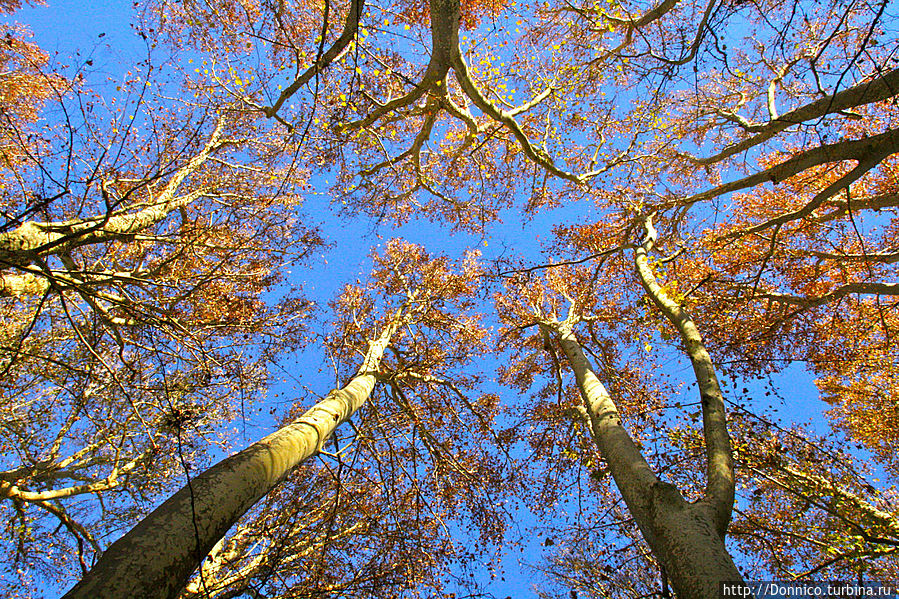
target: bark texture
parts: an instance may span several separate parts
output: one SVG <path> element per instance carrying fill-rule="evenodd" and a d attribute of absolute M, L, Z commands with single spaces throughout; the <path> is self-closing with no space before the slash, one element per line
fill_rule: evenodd
<path fill-rule="evenodd" d="M 679 599 L 718 599 L 720 582 L 735 582 L 743 580 L 724 544 L 723 535 L 718 532 L 718 510 L 706 499 L 692 504 L 687 502 L 674 485 L 661 481 L 652 470 L 623 426 L 616 406 L 603 385 L 596 376 L 572 330 L 566 323 L 560 323 L 554 331 L 574 372 L 589 415 L 594 440 L 603 456 L 629 510 L 657 559 L 664 566 Z"/>
<path fill-rule="evenodd" d="M 318 452 L 337 427 L 348 419 L 369 398 L 376 381 L 374 373 L 386 347 L 398 324 L 395 320 L 370 347 L 365 359 L 356 376 L 345 387 L 334 391 L 295 421 L 200 474 L 106 550 L 91 571 L 65 595 L 63 599 L 168 599 L 177 597 L 186 584 L 190 575 L 230 528 L 243 514 L 301 463 Z"/>

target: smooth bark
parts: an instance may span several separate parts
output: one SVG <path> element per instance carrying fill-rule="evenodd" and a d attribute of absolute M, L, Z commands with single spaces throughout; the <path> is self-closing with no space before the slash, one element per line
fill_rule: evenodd
<path fill-rule="evenodd" d="M 372 342 L 357 375 L 344 388 L 335 390 L 300 417 L 279 430 L 191 479 L 189 483 L 108 548 L 87 575 L 65 595 L 63 599 L 114 599 L 126 597 L 137 599 L 171 599 L 177 597 L 204 558 L 241 516 L 299 465 L 317 453 L 337 427 L 350 418 L 369 397 L 376 381 L 375 374 L 384 351 L 400 323 L 398 316 L 387 326 L 378 339 Z"/>
<path fill-rule="evenodd" d="M 658 282 L 648 260 L 648 254 L 653 248 L 656 235 L 650 219 L 645 221 L 646 235 L 642 244 L 635 249 L 635 265 L 638 276 L 649 297 L 678 331 L 682 340 L 685 352 L 690 358 L 699 390 L 703 422 L 703 434 L 706 448 L 707 480 L 705 499 L 711 507 L 718 534 L 723 538 L 730 523 L 735 494 L 733 451 L 726 425 L 726 415 L 724 399 L 711 357 L 692 318 L 684 308 L 672 299 Z"/>
<path fill-rule="evenodd" d="M 569 324 L 565 322 L 552 327 L 573 370 L 590 419 L 593 437 L 631 514 L 654 554 L 664 568 L 679 599 L 718 599 L 721 582 L 743 582 L 742 577 L 725 547 L 723 537 L 718 531 L 716 510 L 710 502 L 703 500 L 692 504 L 687 502 L 674 485 L 660 480 L 646 461 L 622 424 L 617 408 L 603 385 L 596 376 Z"/>
<path fill-rule="evenodd" d="M 542 320 L 540 324 L 545 332 L 555 335 L 573 371 L 585 405 L 592 435 L 637 526 L 672 583 L 679 599 L 714 599 L 719 597 L 721 582 L 743 584 L 742 577 L 724 544 L 734 502 L 734 471 L 732 447 L 726 426 L 725 405 L 712 360 L 692 319 L 683 307 L 669 297 L 652 272 L 647 256 L 655 241 L 655 231 L 649 218 L 645 220 L 646 237 L 635 253 L 635 267 L 641 282 L 652 300 L 679 331 L 687 354 L 691 360 L 700 392 L 703 417 L 703 431 L 706 447 L 706 486 L 704 496 L 694 503 L 687 502 L 675 486 L 658 478 L 623 425 L 616 405 L 586 357 L 574 332 L 574 326 L 581 320 L 573 307 L 565 321 Z"/>

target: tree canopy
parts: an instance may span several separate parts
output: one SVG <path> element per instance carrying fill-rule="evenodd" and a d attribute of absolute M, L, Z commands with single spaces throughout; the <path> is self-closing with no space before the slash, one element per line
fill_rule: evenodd
<path fill-rule="evenodd" d="M 48 53 L 27 22 L 43 8 L 3 1 L 0 83 L 0 442 L 2 592 L 12 596 L 122 597 L 500 597 L 526 589 L 543 597 L 717 597 L 719 582 L 751 579 L 884 581 L 899 580 L 897 311 L 899 247 L 899 14 L 884 0 L 754 0 L 326 1 L 248 0 L 138 1 L 129 12 L 132 52 L 117 52 L 95 39 L 76 54 Z"/>

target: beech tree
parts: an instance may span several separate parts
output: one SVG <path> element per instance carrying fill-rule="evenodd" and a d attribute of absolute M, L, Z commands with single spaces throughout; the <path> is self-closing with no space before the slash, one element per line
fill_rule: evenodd
<path fill-rule="evenodd" d="M 537 335 L 545 337 L 547 351 L 554 352 L 550 340 L 555 340 L 573 374 L 583 402 L 581 409 L 589 430 L 632 516 L 654 554 L 670 577 L 677 595 L 684 597 L 708 597 L 717 594 L 720 581 L 741 581 L 741 575 L 724 546 L 724 539 L 730 522 L 735 492 L 734 459 L 726 422 L 725 405 L 712 360 L 690 315 L 670 297 L 656 279 L 648 254 L 654 247 L 656 232 L 647 218 L 645 239 L 634 251 L 636 273 L 648 296 L 677 330 L 692 364 L 700 395 L 706 463 L 706 487 L 700 501 L 688 503 L 673 484 L 659 479 L 624 426 L 615 400 L 598 378 L 575 334 L 575 328 L 583 319 L 593 319 L 590 290 L 585 292 L 554 276 L 545 288 L 525 293 L 516 288 L 502 303 L 505 319 L 520 330 L 537 326 Z M 571 304 L 564 319 L 558 316 L 559 304 L 566 300 Z M 529 280 L 522 283 L 534 287 Z M 517 298 L 526 299 L 522 305 Z"/>
<path fill-rule="evenodd" d="M 470 263 L 462 276 L 448 272 L 445 260 L 432 260 L 419 248 L 398 242 L 389 244 L 384 258 L 376 258 L 377 269 L 372 273 L 373 284 L 382 288 L 385 294 L 400 296 L 396 302 L 387 298 L 384 316 L 372 315 L 375 304 L 356 287 L 349 287 L 339 299 L 335 308 L 347 318 L 338 334 L 367 334 L 360 326 L 374 316 L 378 332 L 366 338 L 361 364 L 346 385 L 333 391 L 304 414 L 267 437 L 200 474 L 105 551 L 94 567 L 66 596 L 71 597 L 115 597 L 124 594 L 137 597 L 176 597 L 204 557 L 244 513 L 302 463 L 320 451 L 336 428 L 350 418 L 368 400 L 382 371 L 381 363 L 389 346 L 402 356 L 405 348 L 394 339 L 407 334 L 413 347 L 418 342 L 416 329 L 434 328 L 443 333 L 443 345 L 428 352 L 419 349 L 409 353 L 427 365 L 425 371 L 397 372 L 390 380 L 406 377 L 431 377 L 431 371 L 447 360 L 469 360 L 445 352 L 453 346 L 462 343 L 471 346 L 479 342 L 475 321 L 464 322 L 461 316 L 441 314 L 443 304 L 465 306 L 472 276 L 478 273 Z M 133 560 L 135 553 L 157 556 L 151 560 Z M 417 426 L 422 426 L 410 405 L 409 414 Z M 444 456 L 461 469 L 459 458 Z M 424 428 L 423 439 L 432 439 Z M 184 543 L 193 536 L 195 544 Z M 437 446 L 430 449 L 440 456 Z"/>
<path fill-rule="evenodd" d="M 16 513 L 14 560 L 38 546 L 25 505 L 68 529 L 86 575 L 70 594 L 94 597 L 123 583 L 134 596 L 440 593 L 454 565 L 476 563 L 448 540 L 463 521 L 481 549 L 507 541 L 508 503 L 523 502 L 560 541 L 542 569 L 568 591 L 640 595 L 671 584 L 677 597 L 717 597 L 719 583 L 743 578 L 845 576 L 886 580 L 896 571 L 895 493 L 870 474 L 882 465 L 895 476 L 896 188 L 896 22 L 885 1 L 523 2 L 169 2 L 143 3 L 138 30 L 176 66 L 149 100 L 145 78 L 163 77 L 152 51 L 117 102 L 139 109 L 138 125 L 88 95 L 81 79 L 56 72 L 30 44 L 10 44 L 2 135 L 7 221 L 0 234 L 2 298 L 9 329 L 4 342 L 4 453 L 12 455 L 0 489 Z M 426 245 L 484 247 L 488 267 L 430 257 L 429 249 L 395 240 L 377 257 L 370 282 L 350 284 L 326 312 L 335 316 L 327 335 L 313 337 L 309 303 L 296 293 L 271 302 L 291 261 L 321 247 L 323 240 L 295 214 L 303 192 L 325 188 L 342 218 L 370 218 L 372 231 L 428 232 Z M 308 412 L 292 404 L 271 436 L 194 476 L 209 442 L 220 442 L 243 400 L 270 385 L 269 368 L 310 338 L 334 366 L 336 389 Z M 874 455 L 777 423 L 751 379 L 804 367 L 813 375 L 837 434 L 864 445 Z M 102 553 L 106 538 L 140 520 L 137 512 L 186 472 L 189 484 Z M 77 107 L 78 117 L 42 122 L 41 103 Z M 279 463 L 248 481 L 230 469 L 256 470 L 276 445 Z M 331 241 L 346 253 L 365 243 L 339 230 Z M 509 241 L 520 226 L 544 241 Z M 354 493 L 383 513 L 367 519 Z M 379 560 L 367 543 L 377 541 L 394 560 Z M 110 507 L 113 488 L 133 496 Z M 35 88 L 34 103 L 23 102 L 22 86 Z M 495 342 L 484 333 L 491 324 L 502 332 Z"/>
<path fill-rule="evenodd" d="M 477 394 L 478 379 L 464 372 L 488 348 L 486 332 L 480 327 L 478 314 L 469 314 L 480 268 L 471 255 L 455 272 L 444 258 L 428 258 L 421 248 L 395 239 L 388 243 L 383 256 L 375 256 L 375 269 L 370 278 L 347 286 L 331 307 L 330 331 L 326 340 L 340 380 L 365 351 L 370 331 L 377 331 L 385 314 L 405 304 L 412 305 L 410 317 L 391 339 L 379 364 L 375 389 L 341 436 L 339 429 L 318 455 L 321 467 L 313 467 L 312 461 L 300 468 L 266 498 L 264 505 L 241 522 L 192 581 L 183 595 L 231 596 L 243 589 L 275 597 L 296 597 L 319 593 L 377 597 L 440 593 L 451 565 L 465 559 L 472 548 L 449 535 L 446 523 L 466 519 L 483 543 L 498 541 L 508 521 L 496 489 L 508 488 L 510 475 L 489 448 L 502 444 L 491 427 L 498 408 L 496 396 Z M 315 494 L 315 503 L 298 505 L 296 498 Z"/>

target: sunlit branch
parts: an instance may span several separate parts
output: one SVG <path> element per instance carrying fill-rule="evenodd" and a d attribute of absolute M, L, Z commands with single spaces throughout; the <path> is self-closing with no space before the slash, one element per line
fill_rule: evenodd
<path fill-rule="evenodd" d="M 832 211 L 825 214 L 809 216 L 810 220 L 817 222 L 823 222 L 830 221 L 843 216 L 851 210 L 863 210 L 867 209 L 876 210 L 899 207 L 899 193 L 893 192 L 888 192 L 880 194 L 866 197 L 833 199 L 825 201 L 822 205 L 823 208 L 835 208 Z"/>
<path fill-rule="evenodd" d="M 458 34 L 460 18 L 460 9 L 459 0 L 430 0 L 432 50 L 429 62 L 421 79 L 410 92 L 380 105 L 365 118 L 342 125 L 341 129 L 350 131 L 370 126 L 380 119 L 394 112 L 398 109 L 411 105 L 427 93 L 437 89 L 445 80 L 451 66 L 451 49 L 458 47 Z"/>
<path fill-rule="evenodd" d="M 795 252 L 799 255 L 807 256 L 840 262 L 865 262 L 889 264 L 894 264 L 899 262 L 899 251 L 894 251 L 858 254 L 839 253 L 810 250 L 803 250 Z"/>
<path fill-rule="evenodd" d="M 776 95 L 777 87 L 781 85 L 786 74 L 803 58 L 800 56 L 788 62 L 780 68 L 775 70 L 774 76 L 769 83 L 766 94 L 766 106 L 769 117 L 769 121 L 774 121 L 778 119 L 778 112 L 776 102 Z"/>
<path fill-rule="evenodd" d="M 636 19 L 624 19 L 613 16 L 604 11 L 584 11 L 574 8 L 569 3 L 568 7 L 582 16 L 588 16 L 584 13 L 593 13 L 611 26 L 624 28 L 623 40 L 614 48 L 605 52 L 601 56 L 591 60 L 589 64 L 596 66 L 601 64 L 611 57 L 616 56 L 633 42 L 634 35 L 639 29 L 656 21 L 668 13 L 678 4 L 679 0 L 662 0 L 662 2 Z"/>
<path fill-rule="evenodd" d="M 573 331 L 573 327 L 580 319 L 574 311 L 570 311 L 564 322 L 545 318 L 537 314 L 541 330 L 545 330 L 559 342 L 574 373 L 591 423 L 590 427 L 600 452 L 609 465 L 624 499 L 635 518 L 651 518 L 650 513 L 652 502 L 650 489 L 660 481 L 622 424 L 618 408 L 605 387 L 596 376 Z M 652 544 L 654 540 L 650 530 L 647 540 Z"/>
<path fill-rule="evenodd" d="M 879 77 L 818 100 L 784 114 L 765 125 L 753 127 L 754 135 L 740 142 L 733 144 L 716 154 L 706 158 L 698 158 L 688 155 L 684 156 L 696 163 L 702 165 L 714 164 L 767 141 L 789 127 L 830 114 L 836 113 L 859 106 L 884 100 L 899 94 L 899 69 L 895 69 Z"/>
<path fill-rule="evenodd" d="M 166 218 L 169 214 L 203 196 L 206 190 L 194 190 L 182 196 L 175 195 L 182 183 L 199 169 L 214 152 L 229 142 L 221 139 L 225 123 L 222 118 L 201 151 L 190 159 L 186 165 L 178 169 L 150 204 L 135 212 L 124 211 L 80 220 L 44 223 L 29 221 L 8 232 L 0 233 L 0 265 L 23 265 L 31 263 L 35 255 L 59 254 L 84 245 L 95 244 L 127 237 L 144 230 Z M 108 196 L 107 185 L 103 184 L 103 193 Z"/>
<path fill-rule="evenodd" d="M 737 237 L 758 232 L 771 227 L 778 227 L 792 220 L 807 217 L 825 201 L 837 194 L 840 190 L 847 189 L 853 183 L 873 168 L 889 154 L 882 152 L 877 154 L 866 156 L 864 160 L 859 161 L 858 165 L 849 172 L 845 174 L 818 193 L 801 209 L 770 219 L 764 222 L 730 234 L 729 237 Z M 895 151 L 899 151 L 898 146 Z M 899 140 L 899 134 L 896 139 Z"/>
<path fill-rule="evenodd" d="M 805 297 L 774 293 L 758 293 L 753 297 L 767 299 L 781 303 L 795 305 L 804 308 L 814 308 L 840 299 L 850 294 L 885 296 L 899 296 L 899 284 L 883 283 L 870 283 L 859 282 L 842 285 L 824 295 L 816 297 Z"/>
<path fill-rule="evenodd" d="M 119 477 L 131 471 L 138 465 L 138 461 L 132 461 L 120 467 L 115 467 L 111 473 L 103 480 L 87 484 L 70 486 L 43 491 L 30 491 L 22 489 L 17 485 L 0 480 L 0 496 L 27 502 L 37 502 L 54 500 L 73 496 L 110 490 L 119 487 L 122 483 Z"/>
<path fill-rule="evenodd" d="M 323 53 L 318 61 L 296 77 L 293 82 L 284 89 L 276 100 L 271 106 L 261 107 L 268 118 L 275 116 L 284 103 L 289 99 L 304 85 L 330 65 L 344 56 L 348 50 L 358 31 L 365 0 L 353 0 L 348 10 L 343 30 L 341 34 L 334 42 L 328 50 Z"/>
<path fill-rule="evenodd" d="M 706 497 L 711 503 L 715 514 L 715 526 L 723 538 L 730 522 L 735 494 L 735 482 L 732 446 L 727 428 L 727 417 L 722 393 L 711 357 L 691 316 L 680 304 L 673 300 L 658 282 L 649 263 L 649 252 L 653 250 L 657 238 L 651 216 L 644 220 L 646 233 L 642 244 L 635 249 L 635 266 L 642 285 L 651 299 L 678 331 L 683 342 L 685 351 L 690 358 L 700 393 L 707 464 L 707 476 Z"/>
<path fill-rule="evenodd" d="M 838 485 L 818 475 L 801 471 L 792 466 L 786 465 L 783 469 L 791 477 L 802 482 L 807 486 L 814 490 L 813 496 L 820 496 L 822 490 L 849 503 L 867 517 L 877 522 L 895 536 L 895 539 L 884 539 L 878 535 L 865 534 L 867 541 L 899 546 L 899 521 L 895 514 L 879 509 L 868 501 Z"/>
<path fill-rule="evenodd" d="M 514 113 L 497 108 L 486 98 L 482 94 L 471 77 L 461 52 L 457 49 L 453 58 L 454 71 L 458 82 L 465 93 L 482 112 L 494 120 L 502 124 L 509 129 L 517 140 L 525 155 L 531 160 L 555 175 L 561 178 L 580 184 L 590 178 L 593 174 L 575 175 L 563 170 L 556 166 L 551 157 L 541 149 L 535 147 L 514 118 Z"/>
<path fill-rule="evenodd" d="M 681 66 L 688 63 L 693 60 L 696 56 L 703 38 L 711 13 L 719 0 L 710 0 L 706 7 L 694 38 L 687 53 L 679 59 L 673 60 L 662 57 L 652 53 L 652 57 L 664 63 L 674 66 Z"/>
<path fill-rule="evenodd" d="M 361 171 L 360 175 L 364 177 L 370 176 L 387 167 L 396 165 L 408 158 L 412 158 L 413 163 L 417 168 L 420 163 L 420 153 L 422 148 L 429 138 L 432 129 L 437 119 L 439 112 L 437 108 L 437 102 L 432 100 L 426 107 L 426 115 L 424 121 L 420 130 L 416 136 L 411 147 L 395 157 L 390 158 Z"/>
<path fill-rule="evenodd" d="M 207 598 L 207 592 L 214 593 L 211 599 L 222 599 L 240 596 L 250 592 L 250 585 L 254 582 L 254 578 L 267 571 L 275 561 L 281 566 L 293 564 L 309 556 L 322 551 L 330 543 L 365 532 L 370 526 L 370 522 L 362 521 L 351 524 L 336 531 L 330 530 L 316 534 L 310 538 L 307 529 L 311 523 L 326 516 L 323 512 L 333 510 L 334 499 L 323 501 L 316 507 L 300 506 L 308 509 L 301 519 L 291 523 L 290 528 L 284 531 L 278 530 L 279 538 L 269 539 L 263 536 L 259 530 L 248 526 L 242 527 L 230 537 L 224 538 L 211 550 L 198 575 L 186 587 L 178 599 L 197 597 Z M 252 557 L 246 559 L 251 549 Z"/>
<path fill-rule="evenodd" d="M 677 202 L 680 206 L 688 206 L 732 192 L 748 188 L 768 182 L 776 184 L 810 168 L 824 164 L 852 160 L 858 161 L 857 166 L 821 191 L 801 209 L 740 232 L 739 234 L 760 230 L 791 220 L 809 215 L 819 206 L 866 173 L 888 156 L 899 151 L 899 129 L 890 129 L 881 134 L 857 140 L 845 140 L 832 144 L 823 145 L 803 152 L 779 164 L 757 173 L 694 195 Z"/>

